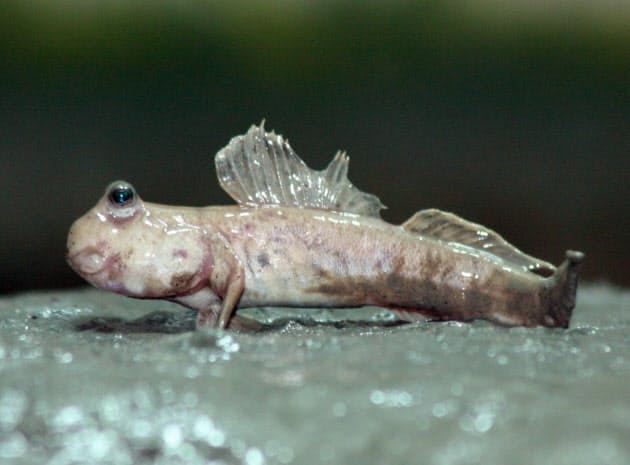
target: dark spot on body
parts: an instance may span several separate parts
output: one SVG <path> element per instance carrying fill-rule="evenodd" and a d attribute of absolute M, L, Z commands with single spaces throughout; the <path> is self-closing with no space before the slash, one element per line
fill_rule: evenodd
<path fill-rule="evenodd" d="M 189 289 L 195 277 L 195 273 L 177 273 L 172 276 L 170 282 L 171 291 L 175 294 L 185 291 Z"/>
<path fill-rule="evenodd" d="M 264 267 L 269 265 L 270 261 L 269 262 L 269 257 L 267 253 L 264 252 L 257 255 L 257 261 L 261 267 Z"/>
<path fill-rule="evenodd" d="M 318 281 L 327 279 L 327 277 L 331 276 L 318 264 L 317 264 L 314 260 L 311 265 L 313 270 L 314 274 Z"/>
<path fill-rule="evenodd" d="M 172 253 L 173 258 L 177 258 L 186 259 L 188 256 L 188 254 L 186 250 L 182 249 L 174 249 Z"/>
<path fill-rule="evenodd" d="M 321 268 L 315 270 L 319 283 L 308 291 L 334 296 L 355 304 L 374 304 L 387 306 L 391 304 L 396 304 L 406 307 L 416 307 L 435 291 L 435 286 L 431 283 L 427 283 L 405 276 L 399 272 L 395 272 L 369 277 L 358 277 L 336 276 Z"/>
<path fill-rule="evenodd" d="M 464 321 L 486 317 L 493 304 L 492 297 L 481 289 L 470 286 L 464 293 L 460 288 L 454 289 L 445 282 L 442 286 L 434 279 L 415 277 L 404 272 L 404 258 L 397 258 L 392 264 L 392 272 L 368 276 L 356 276 L 352 277 L 334 274 L 326 270 L 316 270 L 317 283 L 307 291 L 330 296 L 349 305 L 361 305 L 370 304 L 420 313 L 437 320 L 450 320 L 454 319 Z"/>

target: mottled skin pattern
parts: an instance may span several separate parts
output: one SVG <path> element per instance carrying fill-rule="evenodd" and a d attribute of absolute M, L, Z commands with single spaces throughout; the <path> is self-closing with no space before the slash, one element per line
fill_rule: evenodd
<path fill-rule="evenodd" d="M 169 299 L 198 310 L 198 324 L 223 327 L 234 326 L 233 313 L 237 308 L 268 305 L 337 307 L 373 304 L 392 308 L 408 319 L 421 316 L 444 320 L 449 319 L 468 320 L 480 318 L 507 325 L 567 327 L 570 314 L 550 302 L 557 277 L 543 277 L 531 272 L 509 266 L 490 254 L 421 236 L 373 218 L 321 210 L 271 206 L 249 207 L 238 206 L 197 208 L 167 206 L 145 203 L 137 197 L 131 207 L 116 208 L 106 194 L 92 210 L 73 224 L 68 237 L 68 261 L 70 266 L 94 286 L 133 297 Z"/>
<path fill-rule="evenodd" d="M 533 273 L 509 268 L 489 255 L 411 234 L 399 226 L 350 214 L 291 208 L 253 208 L 222 212 L 216 209 L 205 210 L 204 219 L 224 233 L 245 269 L 245 288 L 240 305 L 321 306 L 335 307 L 373 304 L 409 312 L 415 312 L 437 319 L 468 320 L 482 318 L 509 325 L 539 325 L 556 326 L 544 303 L 551 281 Z"/>

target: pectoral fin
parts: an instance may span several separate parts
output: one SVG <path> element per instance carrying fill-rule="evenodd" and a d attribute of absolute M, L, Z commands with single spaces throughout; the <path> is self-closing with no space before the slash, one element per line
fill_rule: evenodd
<path fill-rule="evenodd" d="M 236 276 L 234 280 L 230 282 L 223 298 L 221 310 L 218 317 L 217 327 L 223 329 L 227 328 L 234 313 L 235 313 L 238 302 L 244 290 L 244 277 L 242 272 L 240 276 Z"/>
<path fill-rule="evenodd" d="M 198 309 L 197 320 L 197 326 L 214 327 L 224 329 L 230 326 L 240 298 L 244 289 L 244 275 L 241 268 L 235 275 L 230 277 L 223 290 L 215 290 L 216 293 L 213 301 Z"/>

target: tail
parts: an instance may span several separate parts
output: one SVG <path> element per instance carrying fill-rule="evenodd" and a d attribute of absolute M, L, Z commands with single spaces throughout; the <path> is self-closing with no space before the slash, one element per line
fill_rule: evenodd
<path fill-rule="evenodd" d="M 555 271 L 553 275 L 549 279 L 551 284 L 549 301 L 548 318 L 548 326 L 568 328 L 572 312 L 575 306 L 579 272 L 585 256 L 582 252 L 569 250 L 566 253 L 566 259 Z"/>

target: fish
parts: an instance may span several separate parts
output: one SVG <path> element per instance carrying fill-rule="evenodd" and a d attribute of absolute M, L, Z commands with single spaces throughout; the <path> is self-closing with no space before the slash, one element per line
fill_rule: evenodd
<path fill-rule="evenodd" d="M 67 262 L 74 271 L 97 288 L 140 299 L 166 299 L 197 311 L 196 326 L 238 329 L 237 309 L 266 306 L 346 308 L 371 305 L 387 308 L 405 322 L 432 320 L 485 320 L 504 326 L 567 328 L 575 305 L 579 271 L 585 254 L 569 249 L 559 267 L 521 252 L 493 230 L 436 208 L 420 210 L 399 226 L 383 221 L 379 212 L 385 207 L 375 195 L 358 190 L 348 179 L 349 157 L 340 151 L 323 171 L 309 168 L 282 135 L 266 131 L 263 124 L 251 126 L 245 134 L 234 137 L 214 158 L 219 183 L 237 204 L 201 207 L 162 205 L 143 201 L 132 185 L 122 180 L 111 183 L 93 208 L 71 225 L 67 241 Z"/>

